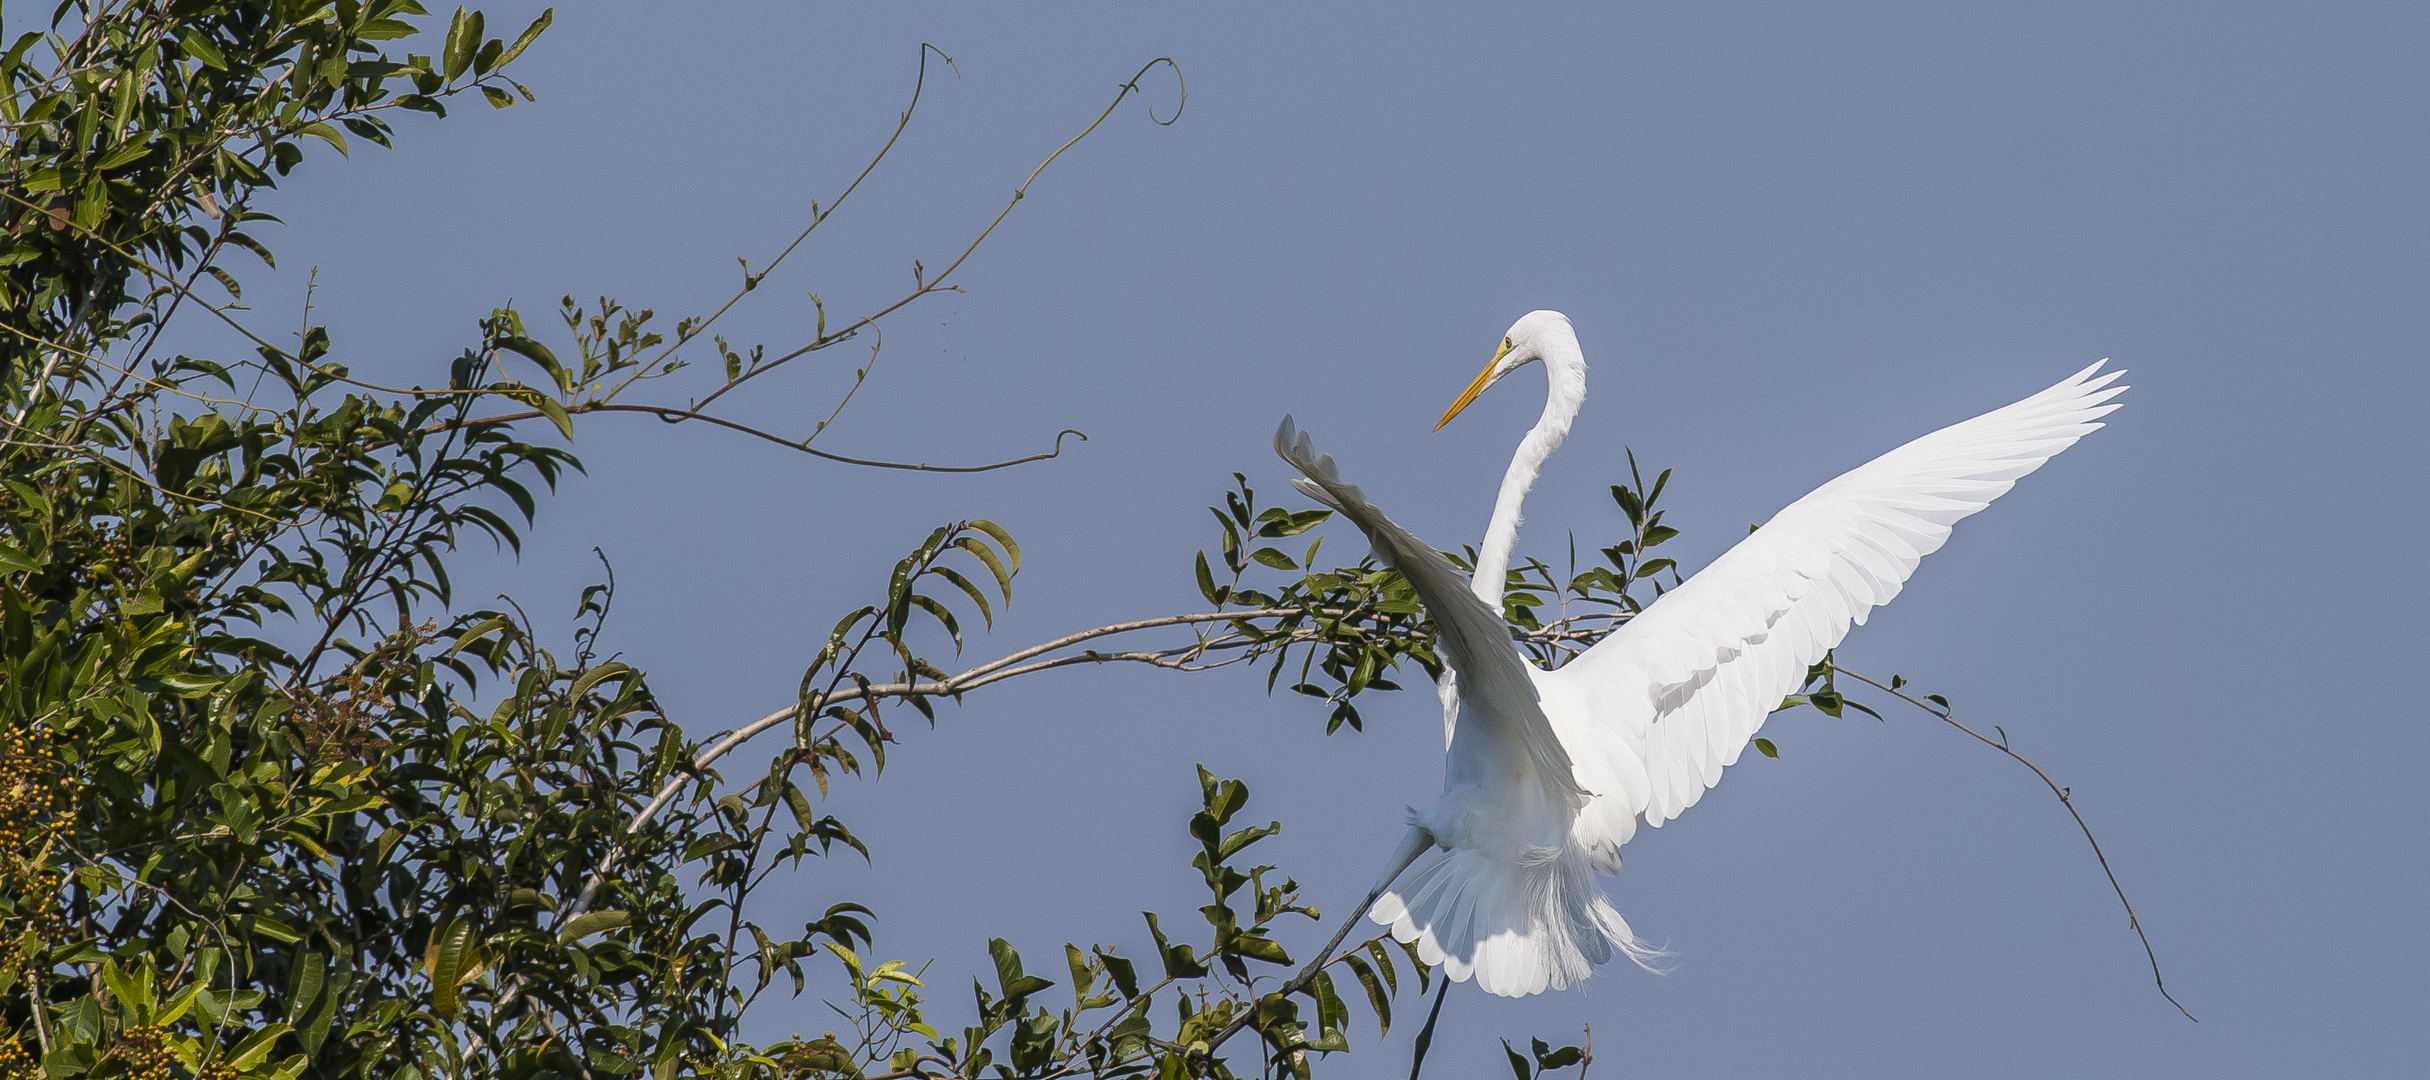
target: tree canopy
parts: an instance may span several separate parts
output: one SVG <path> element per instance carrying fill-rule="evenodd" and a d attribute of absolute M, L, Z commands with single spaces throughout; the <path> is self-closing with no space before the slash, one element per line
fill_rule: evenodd
<path fill-rule="evenodd" d="M 1311 534 L 1327 513 L 1262 504 L 1244 476 L 1213 507 L 1215 543 L 1193 563 L 1205 610 L 1096 627 L 964 667 L 964 629 L 1010 600 L 1023 557 L 1015 536 L 988 520 L 898 522 L 909 548 L 823 636 L 794 703 L 734 732 L 695 739 L 660 710 L 642 668 L 601 650 L 616 598 L 612 568 L 578 596 L 526 599 L 574 608 L 572 625 L 460 602 L 447 568 L 467 540 L 516 546 L 579 460 L 570 446 L 596 415 L 622 411 L 735 430 L 842 467 L 936 469 L 834 455 L 803 434 L 752 429 L 715 411 L 720 396 L 797 358 L 859 339 L 890 314 L 942 290 L 995 224 L 888 308 L 778 347 L 730 345 L 717 322 L 852 195 L 858 179 L 716 309 L 660 327 L 654 310 L 566 298 L 538 330 L 512 307 L 470 319 L 461 354 L 418 384 L 387 387 L 356 377 L 343 331 L 309 324 L 289 343 L 247 323 L 244 272 L 276 256 L 258 234 L 265 199 L 309 157 L 410 141 L 406 117 L 536 100 L 510 72 L 553 19 L 494 36 L 478 11 L 433 18 L 414 0 L 72 0 L 8 46 L 1 332 L 8 433 L 0 458 L 0 911 L 0 1076 L 313 1077 L 1303 1076 L 1354 1046 L 1353 1000 L 1385 1032 L 1405 989 L 1426 992 L 1436 975 L 1382 934 L 1324 958 L 1294 955 L 1319 915 L 1254 847 L 1283 826 L 1253 821 L 1247 784 L 1200 770 L 1200 809 L 1184 823 L 1208 897 L 1197 918 L 1147 915 L 1156 956 L 1065 944 L 1057 967 L 997 936 L 965 1027 L 943 1028 L 914 962 L 874 953 L 865 908 L 841 896 L 801 927 L 763 926 L 753 897 L 804 863 L 868 850 L 826 804 L 832 783 L 884 769 L 895 726 L 996 682 L 1062 666 L 1140 663 L 1191 671 L 1235 666 L 1327 704 L 1327 731 L 1360 728 L 1360 696 L 1442 668 L 1407 585 L 1372 561 L 1328 562 Z M 1587 567 L 1514 569 L 1505 611 L 1541 662 L 1554 664 L 1618 626 L 1681 573 L 1664 557 L 1663 473 L 1612 488 L 1633 529 Z M 848 1032 L 765 1045 L 744 1042 L 743 1016 L 763 1002 L 807 997 L 834 1004 Z M 250 356 L 186 356 L 168 330 L 179 319 L 223 324 L 251 342 Z M 1589 1063 L 1587 1049 L 1536 1044 L 1509 1057 L 1521 1078 Z M 1849 709 L 1826 662 L 1788 705 Z M 1086 137 L 1169 60 L 1145 65 L 1072 140 Z M 680 403 L 643 398 L 683 379 L 700 389 Z M 1053 457 L 1057 450 L 961 469 L 987 471 Z"/>

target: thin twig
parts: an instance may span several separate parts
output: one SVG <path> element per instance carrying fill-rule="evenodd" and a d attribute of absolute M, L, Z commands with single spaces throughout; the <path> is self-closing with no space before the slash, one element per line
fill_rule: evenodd
<path fill-rule="evenodd" d="M 950 696 L 1032 671 L 1080 663 L 1146 659 L 1150 662 L 1197 650 L 1195 646 L 1163 653 L 1109 654 L 1092 653 L 1022 666 L 1024 662 L 1085 641 L 1144 629 L 1297 614 L 1300 608 L 1269 608 L 1166 616 L 1106 625 L 1068 635 L 1020 650 L 936 682 L 861 683 L 806 697 L 801 702 L 770 713 L 723 736 L 680 767 L 627 823 L 627 835 L 645 829 L 685 788 L 704 775 L 709 765 L 765 731 L 843 701 Z M 612 849 L 591 874 L 566 919 L 585 913 L 597 892 L 617 866 L 623 848 Z"/>
<path fill-rule="evenodd" d="M 747 371 L 702 399 L 693 409 L 701 409 L 745 382 L 801 356 L 828 347 L 926 295 L 945 289 L 944 283 L 994 231 L 1026 195 L 1027 189 L 1061 155 L 1097 129 L 1131 93 L 1138 91 L 1141 78 L 1160 64 L 1173 68 L 1178 81 L 1181 71 L 1172 57 L 1160 57 L 1145 64 L 1132 78 L 1119 86 L 1115 98 L 1092 122 L 1046 157 L 1018 187 L 997 214 L 936 277 L 923 279 L 913 292 L 831 333 L 823 334 L 807 344 Z M 1178 106 L 1172 118 L 1157 120 L 1150 109 L 1150 120 L 1160 125 L 1171 125 L 1181 114 Z M 1181 102 L 1186 103 L 1186 87 L 1184 83 Z"/>
<path fill-rule="evenodd" d="M 740 432 L 813 456 L 842 463 L 899 470 L 950 473 L 985 472 L 1060 456 L 1062 438 L 1068 435 L 1087 441 L 1088 435 L 1076 429 L 1064 429 L 1056 434 L 1053 451 L 978 466 L 954 466 L 882 461 L 836 454 L 810 447 L 807 439 L 795 441 L 760 429 L 690 409 L 596 402 L 564 406 L 563 411 L 569 415 L 597 412 L 623 412 L 653 415 L 670 424 L 698 421 Z M 428 435 L 455 428 L 473 428 L 539 418 L 546 415 L 537 409 L 468 420 L 439 422 L 421 429 L 421 434 Z"/>
<path fill-rule="evenodd" d="M 1148 628 L 1294 614 L 1298 608 L 1270 608 L 1238 611 L 1176 615 L 1101 626 L 1036 645 L 938 681 L 870 684 L 826 694 L 773 712 L 725 736 L 693 758 L 683 776 L 674 777 L 627 825 L 628 833 L 646 827 L 690 780 L 692 775 L 757 735 L 807 712 L 814 712 L 838 702 L 886 697 L 949 696 L 1010 676 L 1013 665 L 1061 648 L 1089 640 Z"/>
<path fill-rule="evenodd" d="M 1993 739 L 1956 720 L 1951 709 L 1934 705 L 1862 674 L 1832 662 L 1831 670 L 1858 680 L 1915 705 L 1986 745 L 1998 750 L 2031 770 L 2054 794 L 2075 820 L 2096 857 L 2129 918 L 2129 926 L 2136 934 L 2144 947 L 2159 993 L 2191 1021 L 2199 1021 L 2167 991 L 2154 949 L 2115 873 L 2088 824 L 2074 806 L 2068 789 L 2059 785 L 2037 765 L 2012 749 L 2004 739 Z"/>
<path fill-rule="evenodd" d="M 755 275 L 749 273 L 746 265 L 746 287 L 737 291 L 714 312 L 692 327 L 690 333 L 670 345 L 651 361 L 640 366 L 644 370 L 669 358 L 677 347 L 697 338 L 737 304 L 782 263 L 848 198 L 885 158 L 907 128 L 919 105 L 924 87 L 928 53 L 933 52 L 952 68 L 953 59 L 931 43 L 923 42 L 920 47 L 914 85 L 909 103 L 899 116 L 897 126 L 886 141 L 842 192 L 822 209 L 813 203 L 813 217 L 805 228 Z"/>

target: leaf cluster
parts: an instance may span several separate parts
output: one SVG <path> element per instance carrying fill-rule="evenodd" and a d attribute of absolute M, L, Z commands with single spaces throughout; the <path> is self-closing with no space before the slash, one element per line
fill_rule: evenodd
<path fill-rule="evenodd" d="M 1269 542 L 1298 537 L 1330 520 L 1329 510 L 1260 506 L 1246 476 L 1237 472 L 1221 506 L 1208 507 L 1217 523 L 1219 575 L 1202 549 L 1193 567 L 1198 590 L 1216 610 L 1243 609 L 1237 619 L 1201 633 L 1191 647 L 1168 654 L 1197 667 L 1256 662 L 1265 665 L 1269 689 L 1281 686 L 1328 704 L 1326 733 L 1364 729 L 1356 699 L 1367 691 L 1400 689 L 1392 675 L 1405 663 L 1415 663 L 1430 681 L 1442 678 L 1444 663 L 1434 650 L 1432 626 L 1405 578 L 1368 556 L 1351 565 L 1319 568 L 1320 536 L 1295 551 Z M 1503 607 L 1516 641 L 1545 666 L 1557 666 L 1610 633 L 1652 601 L 1633 591 L 1644 585 L 1657 598 L 1666 587 L 1660 577 L 1681 581 L 1675 561 L 1649 552 L 1677 535 L 1656 505 L 1672 473 L 1665 469 L 1647 486 L 1630 456 L 1632 484 L 1613 485 L 1611 495 L 1630 523 L 1630 536 L 1600 551 L 1607 563 L 1557 577 L 1550 566 L 1536 559 L 1507 571 Z M 1444 552 L 1457 567 L 1473 571 L 1475 552 Z"/>
<path fill-rule="evenodd" d="M 884 312 L 829 330 L 786 354 L 736 348 L 710 332 L 721 309 L 658 331 L 653 310 L 564 301 L 555 348 L 510 308 L 494 309 L 424 386 L 382 387 L 359 378 L 344 343 L 308 318 L 290 343 L 251 330 L 237 261 L 275 257 L 253 233 L 262 194 L 293 178 L 310 153 L 394 144 L 404 112 L 439 118 L 461 93 L 503 108 L 532 94 L 506 74 L 553 17 L 505 39 L 459 8 L 440 31 L 415 0 L 72 0 L 0 57 L 5 247 L 0 257 L 0 899 L 0 1075 L 256 1078 L 388 1077 L 1233 1076 L 1224 1041 L 1254 1030 L 1259 1074 L 1309 1076 L 1315 1056 L 1351 1049 L 1337 969 L 1356 978 L 1383 1031 L 1413 954 L 1378 936 L 1286 982 L 1285 917 L 1315 918 L 1291 878 L 1245 859 L 1281 825 L 1236 825 L 1249 789 L 1202 771 L 1192 864 L 1208 891 L 1197 936 L 1151 914 L 1155 978 L 1109 947 L 1064 947 L 1073 1001 L 1057 1008 L 1006 938 L 990 942 L 995 985 L 974 985 L 972 1021 L 949 1037 L 927 1020 L 918 971 L 874 956 L 869 909 L 839 897 L 799 926 L 767 926 L 761 890 L 812 878 L 816 861 L 868 848 L 825 804 L 836 781 L 884 769 L 896 703 L 936 723 L 935 703 L 996 680 L 1072 664 L 1136 659 L 1189 670 L 1252 660 L 1333 706 L 1328 730 L 1362 722 L 1352 698 L 1394 684 L 1401 661 L 1440 673 L 1422 611 L 1400 577 L 1371 563 L 1317 570 L 1324 511 L 1259 507 L 1244 478 L 1218 509 L 1224 579 L 1201 556 L 1199 584 L 1217 611 L 1149 622 L 1210 628 L 1172 651 L 1055 654 L 1056 642 L 951 675 L 938 661 L 1009 603 L 1022 552 L 1007 529 L 980 518 L 934 527 L 808 651 L 794 704 L 719 740 L 690 739 L 610 642 L 614 573 L 580 595 L 570 622 L 458 605 L 448 565 L 467 541 L 514 549 L 575 458 L 576 417 L 620 410 L 721 425 L 827 458 L 808 441 L 758 432 L 701 411 L 730 389 L 872 328 L 884 313 L 943 288 L 959 257 Z M 1533 563 L 1513 591 L 1606 601 L 1659 570 L 1658 479 L 1623 562 L 1557 590 Z M 766 1000 L 836 988 L 844 1035 L 750 1046 L 743 1017 Z M 678 348 L 714 341 L 725 381 L 686 408 L 625 402 L 627 388 L 685 369 Z M 253 346 L 235 360 L 176 355 L 161 344 L 179 316 L 220 321 Z M 776 725 L 793 737 L 764 763 L 725 777 L 714 765 L 752 732 Z M 1521 640 L 1568 649 L 1594 631 L 1528 616 Z M 746 276 L 736 300 L 756 289 L 791 247 Z M 430 55 L 400 51 L 431 31 Z"/>
<path fill-rule="evenodd" d="M 1155 948 L 1154 981 L 1145 981 L 1138 963 L 1105 946 L 1062 948 L 1072 990 L 1069 1004 L 1058 1008 L 1040 997 L 1057 982 L 1028 972 L 1020 952 L 1002 937 L 988 943 L 996 984 L 973 983 L 976 1023 L 943 1037 L 925 1018 L 924 984 L 897 960 L 872 969 L 840 946 L 828 946 L 850 966 L 855 1007 L 834 1006 L 853 1034 L 788 1044 L 768 1065 L 816 1060 L 821 1075 L 1052 1078 L 1311 1076 L 1313 1055 L 1347 1051 L 1350 1010 L 1335 988 L 1333 968 L 1346 968 L 1358 978 L 1383 1030 L 1388 1030 L 1402 963 L 1415 970 L 1422 992 L 1434 976 L 1409 947 L 1380 936 L 1354 944 L 1303 982 L 1285 983 L 1277 971 L 1293 961 L 1273 931 L 1287 914 L 1315 920 L 1319 912 L 1298 901 L 1298 884 L 1269 865 L 1236 866 L 1239 856 L 1281 830 L 1280 822 L 1233 827 L 1249 798 L 1248 785 L 1198 769 L 1202 804 L 1187 825 L 1199 848 L 1190 861 L 1208 890 L 1209 903 L 1199 909 L 1208 937 L 1181 942 L 1157 913 L 1143 913 Z M 1239 1031 L 1255 1032 L 1262 1044 L 1253 1072 L 1244 1074 L 1222 1048 Z"/>

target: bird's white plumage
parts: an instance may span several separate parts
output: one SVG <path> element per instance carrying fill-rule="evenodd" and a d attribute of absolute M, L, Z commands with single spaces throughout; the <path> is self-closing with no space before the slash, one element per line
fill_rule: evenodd
<path fill-rule="evenodd" d="M 1466 582 L 1448 559 L 1376 510 L 1357 486 L 1343 481 L 1331 456 L 1316 453 L 1308 436 L 1298 433 L 1287 415 L 1275 435 L 1275 451 L 1304 475 L 1293 482 L 1300 491 L 1344 515 L 1365 532 L 1379 557 L 1405 575 L 1436 624 L 1443 657 L 1477 687 L 1477 720 L 1493 729 L 1493 742 L 1524 748 L 1512 761 L 1560 801 L 1573 802 L 1586 794 L 1571 781 L 1572 763 L 1539 708 L 1529 666 L 1510 646 L 1509 628 L 1500 615 L 1470 593 Z"/>
<path fill-rule="evenodd" d="M 1344 515 L 1365 532 L 1378 557 L 1402 573 L 1434 620 L 1441 654 L 1470 687 L 1446 761 L 1444 794 L 1412 820 L 1449 853 L 1416 871 L 1400 889 L 1378 897 L 1372 914 L 1455 980 L 1475 979 L 1487 991 L 1512 997 L 1565 987 L 1609 959 L 1615 946 L 1645 954 L 1596 884 L 1588 854 L 1571 842 L 1572 825 L 1590 794 L 1576 785 L 1573 763 L 1537 703 L 1531 667 L 1512 646 L 1507 623 L 1472 592 L 1450 561 L 1378 511 L 1286 417 L 1275 436 L 1275 449 L 1305 477 L 1294 481 L 1299 490 Z"/>
<path fill-rule="evenodd" d="M 2022 477 L 2093 429 L 2122 390 L 2097 364 L 2030 398 L 1919 438 L 1825 484 L 1787 507 L 1718 559 L 1570 663 L 1552 672 L 1531 668 L 1545 713 L 1572 756 L 1580 784 L 1596 794 L 1573 829 L 1573 839 L 1593 852 L 1599 869 L 1617 870 L 1619 846 L 1632 836 L 1637 818 L 1657 827 L 1691 807 L 1738 757 L 1769 713 L 1800 686 L 1806 670 L 1879 606 L 1895 597 L 1922 557 L 1942 546 L 1957 521 L 1984 508 Z"/>
<path fill-rule="evenodd" d="M 1440 554 L 1377 511 L 1286 418 L 1276 437 L 1276 450 L 1306 477 L 1297 486 L 1358 524 L 1382 559 L 1406 576 L 1439 629 L 1444 657 L 1457 676 L 1444 687 L 1451 730 L 1442 797 L 1412 818 L 1447 853 L 1378 897 L 1370 914 L 1452 977 L 1508 997 L 1567 987 L 1619 951 L 1644 964 L 1656 953 L 1637 942 L 1592 877 L 1619 869 L 1619 850 L 1642 820 L 1657 827 L 1696 803 L 1816 661 L 1876 607 L 1895 597 L 1922 557 L 1944 544 L 1952 528 L 2099 424 L 2122 388 L 2096 364 L 2030 398 L 1917 439 L 1815 489 L 1569 664 L 1549 672 L 1523 660 L 1493 604 L 1501 597 L 1500 559 L 1470 584 Z M 1566 434 L 1583 398 L 1584 363 L 1568 320 L 1553 311 L 1523 317 L 1463 402 L 1516 367 L 1540 359 L 1553 371 L 1546 415 L 1520 446 L 1487 532 L 1486 552 L 1506 558 L 1527 487 Z"/>

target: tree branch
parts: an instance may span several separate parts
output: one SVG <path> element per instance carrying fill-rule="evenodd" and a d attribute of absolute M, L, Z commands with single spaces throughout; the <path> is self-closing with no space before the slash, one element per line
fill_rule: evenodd
<path fill-rule="evenodd" d="M 859 458 L 831 453 L 811 447 L 808 439 L 795 441 L 743 424 L 699 412 L 698 408 L 686 409 L 658 406 L 596 402 L 565 406 L 563 411 L 569 415 L 599 412 L 621 412 L 653 415 L 670 424 L 696 420 L 746 434 L 813 456 L 842 463 L 899 470 L 950 473 L 970 473 L 990 471 L 1060 456 L 1062 438 L 1068 434 L 1086 441 L 1089 436 L 1076 429 L 1064 429 L 1056 434 L 1053 451 L 977 466 L 954 466 L 893 462 Z M 537 409 L 467 420 L 436 423 L 422 429 L 424 436 L 455 428 L 473 428 L 539 418 L 546 415 Z"/>
<path fill-rule="evenodd" d="M 2129 926 L 2136 934 L 2144 947 L 2159 993 L 2190 1020 L 2199 1021 L 2167 991 L 2154 949 L 2116 875 L 2089 826 L 2072 803 L 2069 789 L 2059 785 L 2037 765 L 2010 747 L 2003 732 L 2001 739 L 1990 738 L 1954 718 L 1953 710 L 1944 705 L 1938 706 L 1832 662 L 1830 670 L 1863 682 L 1920 708 L 1986 745 L 1998 750 L 2026 767 L 2050 789 L 2074 819 L 2094 853 L 2129 918 Z"/>
<path fill-rule="evenodd" d="M 935 278 L 923 280 L 913 292 L 832 333 L 822 334 L 803 346 L 744 372 L 700 401 L 693 409 L 703 408 L 740 385 L 790 361 L 850 337 L 897 310 L 929 294 L 944 289 L 944 283 L 992 233 L 1026 195 L 1029 186 L 1066 151 L 1096 130 L 1131 93 L 1138 91 L 1140 80 L 1160 63 L 1173 69 L 1179 81 L 1181 71 L 1171 57 L 1160 57 L 1145 64 L 1132 78 L 1118 87 L 1116 97 L 1090 124 L 1047 156 L 1017 188 L 998 213 Z M 1181 111 L 1178 106 L 1172 118 L 1156 120 L 1151 109 L 1150 119 L 1161 126 L 1176 122 Z M 1183 85 L 1181 101 L 1186 104 L 1186 84 Z"/>
<path fill-rule="evenodd" d="M 1025 673 L 1082 663 L 1132 661 L 1172 667 L 1171 657 L 1199 651 L 1198 645 L 1160 652 L 1088 653 L 1021 666 L 1024 662 L 1081 642 L 1145 629 L 1287 615 L 1302 612 L 1300 608 L 1267 608 L 1164 616 L 1101 626 L 1034 645 L 937 681 L 863 683 L 805 697 L 800 703 L 772 712 L 725 735 L 685 763 L 629 821 L 625 832 L 636 833 L 647 826 L 689 785 L 700 777 L 710 764 L 773 727 L 842 701 L 953 695 Z M 589 877 L 579 898 L 565 916 L 567 920 L 585 913 L 606 877 L 615 869 L 621 850 L 612 851 Z"/>

